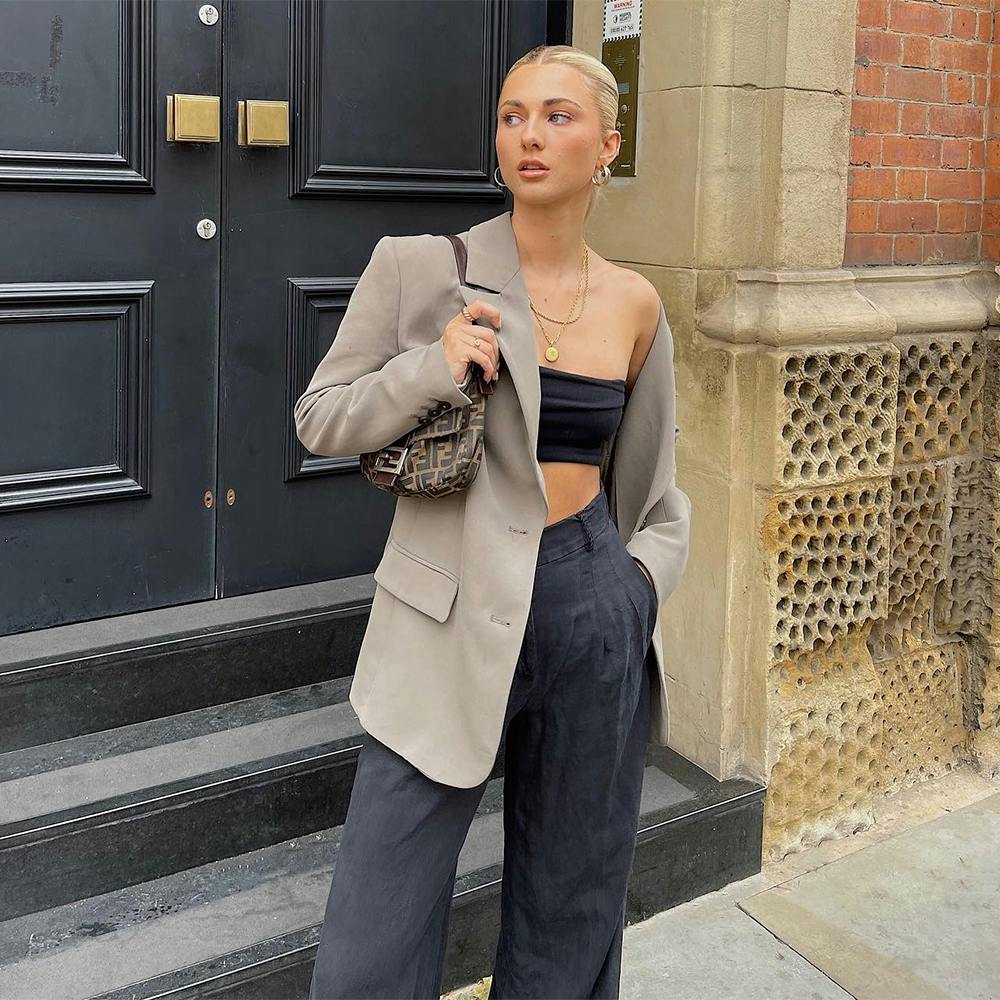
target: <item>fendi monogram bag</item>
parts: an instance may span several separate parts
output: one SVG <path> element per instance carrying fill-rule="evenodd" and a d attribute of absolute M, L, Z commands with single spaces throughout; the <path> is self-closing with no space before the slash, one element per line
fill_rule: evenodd
<path fill-rule="evenodd" d="M 494 383 L 486 378 L 484 369 L 476 363 L 470 363 L 470 373 L 462 387 L 472 401 L 470 405 L 452 408 L 421 424 L 391 444 L 375 452 L 363 453 L 359 456 L 363 475 L 376 487 L 399 496 L 439 497 L 463 490 L 473 482 L 481 464 L 484 442 L 486 397 L 494 392 Z M 449 234 L 454 250 L 460 282 L 464 285 L 466 280 L 467 247 L 457 235 Z"/>

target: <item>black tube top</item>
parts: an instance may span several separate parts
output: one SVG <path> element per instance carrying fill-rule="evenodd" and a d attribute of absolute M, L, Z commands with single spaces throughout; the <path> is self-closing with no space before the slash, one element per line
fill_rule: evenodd
<path fill-rule="evenodd" d="M 540 366 L 541 398 L 537 456 L 538 461 L 558 461 L 601 465 L 603 443 L 616 431 L 624 412 L 626 379 L 606 379 Z"/>

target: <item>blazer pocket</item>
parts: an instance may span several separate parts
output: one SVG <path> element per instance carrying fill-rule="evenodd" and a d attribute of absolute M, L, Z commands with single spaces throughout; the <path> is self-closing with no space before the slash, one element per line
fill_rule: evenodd
<path fill-rule="evenodd" d="M 373 575 L 374 581 L 405 603 L 442 623 L 448 618 L 457 593 L 459 583 L 458 578 L 446 570 L 403 548 L 391 535 L 383 556 Z"/>

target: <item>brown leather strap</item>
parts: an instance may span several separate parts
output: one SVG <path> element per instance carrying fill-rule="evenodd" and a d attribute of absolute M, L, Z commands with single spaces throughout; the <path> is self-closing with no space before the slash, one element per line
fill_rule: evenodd
<path fill-rule="evenodd" d="M 463 241 L 455 234 L 446 234 L 448 239 L 452 242 L 456 260 L 456 264 L 461 285 L 466 285 L 467 249 Z"/>
<path fill-rule="evenodd" d="M 452 243 L 455 255 L 460 284 L 466 285 L 467 248 L 463 241 L 455 234 L 445 234 Z M 475 372 L 480 391 L 484 395 L 492 395 L 495 387 L 493 381 L 485 379 L 485 373 L 480 365 L 473 362 L 470 366 L 470 372 Z"/>

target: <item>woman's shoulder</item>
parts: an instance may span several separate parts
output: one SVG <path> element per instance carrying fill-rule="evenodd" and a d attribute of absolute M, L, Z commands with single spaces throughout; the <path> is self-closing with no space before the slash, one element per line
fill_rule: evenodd
<path fill-rule="evenodd" d="M 445 274 L 443 268 L 448 265 L 454 271 L 455 263 L 454 251 L 450 241 L 441 235 L 423 233 L 417 234 L 394 235 L 383 237 L 385 241 L 390 242 L 399 267 L 401 276 L 404 280 L 407 275 L 418 274 L 421 280 L 426 280 L 436 274 Z"/>
<path fill-rule="evenodd" d="M 622 313 L 627 316 L 629 325 L 635 332 L 634 348 L 637 354 L 643 357 L 657 334 L 663 309 L 662 300 L 654 284 L 641 273 L 631 268 L 605 261 L 607 268 L 607 278 L 614 287 L 616 300 L 623 304 Z"/>

